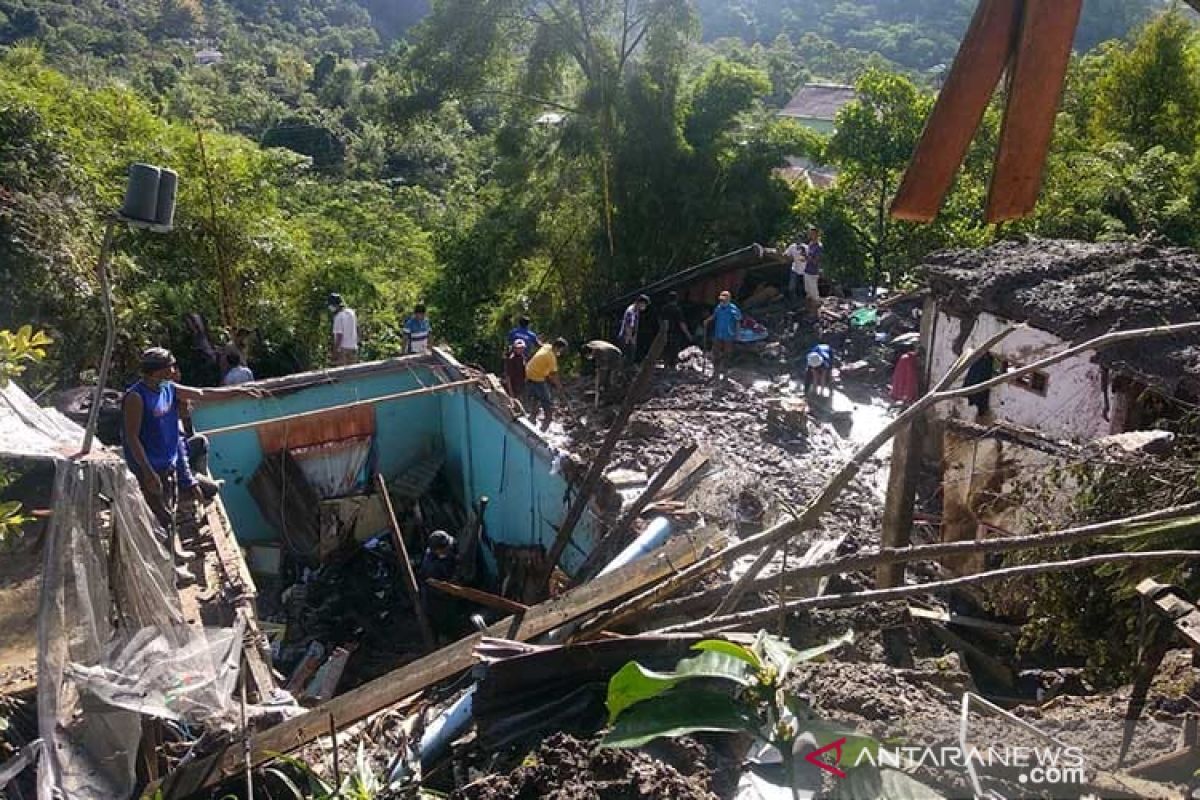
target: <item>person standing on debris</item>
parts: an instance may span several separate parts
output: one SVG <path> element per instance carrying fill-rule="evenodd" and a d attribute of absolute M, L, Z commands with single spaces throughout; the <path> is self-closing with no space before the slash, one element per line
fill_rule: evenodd
<path fill-rule="evenodd" d="M 153 346 L 143 352 L 140 360 L 141 378 L 127 389 L 123 399 L 123 447 L 126 463 L 135 476 L 150 509 L 163 530 L 168 550 L 180 561 L 190 560 L 195 555 L 182 549 L 177 539 L 175 514 L 179 488 L 192 493 L 198 501 L 204 501 L 203 492 L 189 465 L 188 445 L 181 433 L 181 404 L 198 401 L 219 394 L 245 393 L 258 394 L 257 389 L 239 387 L 230 389 L 200 389 L 176 384 L 177 362 L 169 350 Z M 194 578 L 182 565 L 177 565 L 176 576 L 182 583 Z"/>
<path fill-rule="evenodd" d="M 619 346 L 623 349 L 627 362 L 632 365 L 639 360 L 638 340 L 641 316 L 650 305 L 650 298 L 644 294 L 638 296 L 626 309 L 623 315 L 618 337 Z"/>
<path fill-rule="evenodd" d="M 552 344 L 543 345 L 529 361 L 526 366 L 527 393 L 530 401 L 531 422 L 536 425 L 539 407 L 544 410 L 544 419 L 541 430 L 548 430 L 552 422 L 554 402 L 549 388 L 552 383 L 561 392 L 561 384 L 558 372 L 558 359 L 568 348 L 567 340 L 560 337 Z"/>
<path fill-rule="evenodd" d="M 784 250 L 784 256 L 791 258 L 792 262 L 789 274 L 789 280 L 787 293 L 789 300 L 794 301 L 797 297 L 797 293 L 802 283 L 806 271 L 808 250 L 807 244 L 801 242 L 797 239 Z"/>
<path fill-rule="evenodd" d="M 737 305 L 733 303 L 729 291 L 721 291 L 718 304 L 704 322 L 706 328 L 711 322 L 713 326 L 713 349 L 712 354 L 714 369 L 714 379 L 720 380 L 725 376 L 728 362 L 732 355 L 738 327 L 743 315 Z"/>
<path fill-rule="evenodd" d="M 806 356 L 805 389 L 805 396 L 813 396 L 813 389 L 815 386 L 819 394 L 822 387 L 831 398 L 832 396 L 831 378 L 833 363 L 833 354 L 831 346 L 821 340 L 809 350 Z"/>
<path fill-rule="evenodd" d="M 332 324 L 332 359 L 334 366 L 340 366 L 358 363 L 359 338 L 356 312 L 346 305 L 340 294 L 331 292 L 328 299 L 328 307 L 333 315 Z"/>
<path fill-rule="evenodd" d="M 585 358 L 592 362 L 595 371 L 594 394 L 594 406 L 599 407 L 602 392 L 612 388 L 612 375 L 619 369 L 623 354 L 620 348 L 604 340 L 593 340 L 584 344 Z"/>
<path fill-rule="evenodd" d="M 807 305 L 810 314 L 814 316 L 819 315 L 820 307 L 820 297 L 819 282 L 824 248 L 821 239 L 821 231 L 814 225 L 810 225 L 808 229 L 808 242 L 806 248 L 806 261 L 804 275 L 804 282 Z"/>
<path fill-rule="evenodd" d="M 253 381 L 254 377 L 253 372 L 246 366 L 242 364 L 241 355 L 236 352 L 230 352 L 226 354 L 226 358 L 229 368 L 221 382 L 222 386 L 233 386 Z"/>
<path fill-rule="evenodd" d="M 429 352 L 431 344 L 431 324 L 427 316 L 425 304 L 417 304 L 414 308 L 412 315 L 405 320 L 403 327 L 406 354 L 423 354 Z"/>
<path fill-rule="evenodd" d="M 519 338 L 512 341 L 504 360 L 504 380 L 506 390 L 513 399 L 519 400 L 525 396 L 526 384 L 526 341 Z"/>
<path fill-rule="evenodd" d="M 454 575 L 457 563 L 455 539 L 443 530 L 436 530 L 430 534 L 418 571 L 418 576 L 421 582 L 419 597 L 436 636 L 440 639 L 452 637 L 454 630 L 453 616 L 454 604 L 453 599 L 427 585 L 429 580 L 450 581 Z"/>
<path fill-rule="evenodd" d="M 687 326 L 684 314 L 679 302 L 678 292 L 672 290 L 667 297 L 667 301 L 660 313 L 660 319 L 662 324 L 666 325 L 667 339 L 664 351 L 664 360 L 667 367 L 672 369 L 677 365 L 679 354 L 684 348 L 692 343 L 692 335 Z"/>
<path fill-rule="evenodd" d="M 517 321 L 517 325 L 508 334 L 507 340 L 510 346 L 514 345 L 518 340 L 524 342 L 524 354 L 526 359 L 531 358 L 541 346 L 539 338 L 535 332 L 530 329 L 531 321 L 528 316 L 520 316 Z"/>

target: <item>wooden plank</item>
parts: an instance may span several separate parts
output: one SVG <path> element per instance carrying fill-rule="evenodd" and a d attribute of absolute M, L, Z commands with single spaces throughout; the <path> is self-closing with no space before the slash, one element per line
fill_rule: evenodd
<path fill-rule="evenodd" d="M 196 431 L 210 437 L 238 431 L 254 429 L 275 423 L 292 422 L 320 415 L 359 407 L 415 397 L 450 392 L 475 384 L 476 380 L 461 380 L 443 384 L 380 396 L 281 417 L 258 420 L 210 429 Z"/>
<path fill-rule="evenodd" d="M 897 219 L 928 222 L 936 217 L 960 167 L 1008 62 L 1018 31 L 1022 0 L 983 0 L 978 7 L 942 89 L 891 207 L 891 215 Z"/>
<path fill-rule="evenodd" d="M 1032 212 L 1037 203 L 1075 33 L 1081 13 L 1082 0 L 1025 0 L 1018 48 L 1014 59 L 1005 112 L 985 216 L 986 222 L 995 223 L 1023 217 Z"/>
<path fill-rule="evenodd" d="M 457 597 L 491 608 L 509 613 L 518 614 L 528 611 L 529 606 L 488 592 L 435 579 L 428 579 L 427 584 L 432 588 L 452 596 Z"/>
<path fill-rule="evenodd" d="M 520 617 L 509 617 L 489 627 L 486 631 L 469 636 L 332 700 L 307 713 L 255 735 L 250 742 L 252 763 L 256 766 L 295 749 L 328 733 L 331 718 L 338 731 L 431 685 L 468 669 L 475 662 L 474 651 L 483 638 L 531 639 L 595 611 L 697 562 L 724 542 L 717 533 L 694 538 L 679 537 L 669 542 L 665 547 L 629 565 L 536 606 Z M 161 787 L 164 799 L 184 798 L 240 773 L 243 767 L 240 743 L 232 744 L 210 756 L 191 763 L 169 775 L 162 783 L 148 786 L 142 797 L 151 797 Z"/>
<path fill-rule="evenodd" d="M 412 603 L 426 650 L 431 651 L 436 649 L 437 641 L 423 605 L 421 602 L 419 589 L 409 556 L 403 538 L 403 534 L 396 517 L 386 482 L 382 474 L 376 474 L 376 485 L 384 503 L 392 535 L 392 540 L 400 567 L 401 577 Z"/>

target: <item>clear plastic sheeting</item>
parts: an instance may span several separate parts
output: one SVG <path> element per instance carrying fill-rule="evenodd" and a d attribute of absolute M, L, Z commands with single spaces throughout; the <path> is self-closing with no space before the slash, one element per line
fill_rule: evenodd
<path fill-rule="evenodd" d="M 39 759 L 39 800 L 129 798 L 135 787 L 135 760 L 142 734 L 142 714 L 208 728 L 236 726 L 239 711 L 233 695 L 241 654 L 241 629 L 209 631 L 187 625 L 174 583 L 172 559 L 134 480 L 120 460 L 105 454 L 83 461 L 58 461 L 54 491 L 54 512 L 46 538 L 39 622 L 38 700 L 39 732 L 45 744 Z"/>
<path fill-rule="evenodd" d="M 0 382 L 0 454 L 28 458 L 67 458 L 80 450 L 84 433 L 83 429 L 54 409 L 40 407 L 14 381 Z"/>

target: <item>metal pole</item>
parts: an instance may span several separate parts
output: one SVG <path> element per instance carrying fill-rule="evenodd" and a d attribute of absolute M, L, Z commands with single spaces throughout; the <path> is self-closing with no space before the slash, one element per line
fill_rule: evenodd
<path fill-rule="evenodd" d="M 106 329 L 105 347 L 97 378 L 97 384 L 85 431 L 85 435 L 80 455 L 86 455 L 90 452 L 97 425 L 111 363 L 115 340 L 115 320 L 112 302 L 112 295 L 108 277 L 108 266 L 111 258 L 112 242 L 117 222 L 116 217 L 110 217 L 106 225 L 98 267 Z"/>

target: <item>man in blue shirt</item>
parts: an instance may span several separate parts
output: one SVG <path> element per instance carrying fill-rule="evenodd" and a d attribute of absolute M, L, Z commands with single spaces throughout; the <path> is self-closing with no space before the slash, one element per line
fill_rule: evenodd
<path fill-rule="evenodd" d="M 428 318 L 425 305 L 419 304 L 414 307 L 413 314 L 404 321 L 403 331 L 405 342 L 405 354 L 423 354 L 429 352 L 431 344 L 431 324 Z"/>
<path fill-rule="evenodd" d="M 527 362 L 537 351 L 541 345 L 539 338 L 530 328 L 531 322 L 527 316 L 520 316 L 517 321 L 517 326 L 508 333 L 507 342 L 510 347 L 518 340 L 525 341 L 524 356 Z"/>
<path fill-rule="evenodd" d="M 732 355 L 738 327 L 742 317 L 742 311 L 732 302 L 730 291 L 721 291 L 718 304 L 704 323 L 706 327 L 712 322 L 714 329 L 713 356 L 714 378 L 718 380 L 724 377 L 727 363 Z"/>
<path fill-rule="evenodd" d="M 175 558 L 185 561 L 195 556 L 180 547 L 177 540 L 175 516 L 179 487 L 191 492 L 200 503 L 204 499 L 202 489 L 190 469 L 187 443 L 180 433 L 180 402 L 194 402 L 220 395 L 239 394 L 260 395 L 260 390 L 253 388 L 200 389 L 176 384 L 177 362 L 169 350 L 153 346 L 143 352 L 140 360 L 141 378 L 127 389 L 123 399 L 123 450 L 127 465 L 137 479 L 148 506 L 161 527 L 164 541 Z M 185 568 L 177 565 L 176 576 L 180 582 L 189 582 L 194 579 Z"/>
<path fill-rule="evenodd" d="M 823 388 L 829 396 L 832 396 L 831 378 L 833 363 L 833 355 L 832 348 L 822 340 L 808 351 L 806 358 L 805 387 L 805 397 L 812 395 L 814 385 L 819 392 Z"/>

